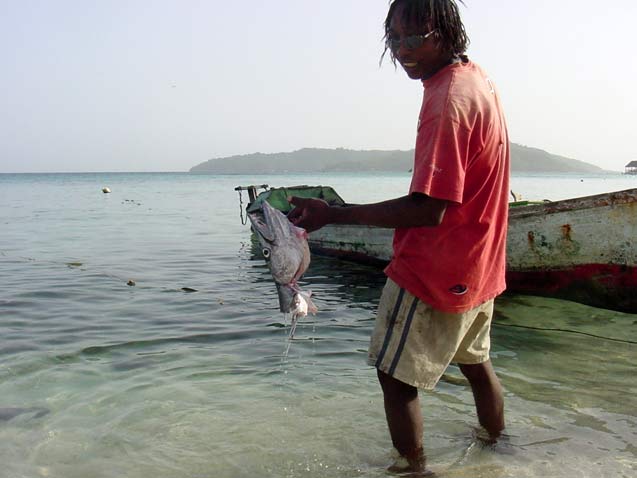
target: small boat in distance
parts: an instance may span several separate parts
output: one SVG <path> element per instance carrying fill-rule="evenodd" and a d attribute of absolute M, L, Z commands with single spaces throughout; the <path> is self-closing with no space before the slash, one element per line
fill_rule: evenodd
<path fill-rule="evenodd" d="M 550 202 L 517 201 L 510 203 L 507 249 L 507 291 L 516 293 L 560 298 L 602 308 L 637 314 L 637 188 L 584 197 Z M 385 266 L 391 260 L 393 229 L 351 225 L 329 225 L 309 235 L 309 245 L 313 253 L 378 266 Z M 287 196 L 315 197 L 323 199 L 333 205 L 347 207 L 347 203 L 329 186 L 302 186 L 270 189 L 262 184 L 263 193 L 257 194 L 253 189 L 247 211 L 259 211 L 261 202 L 266 201 L 286 213 L 291 209 Z"/>

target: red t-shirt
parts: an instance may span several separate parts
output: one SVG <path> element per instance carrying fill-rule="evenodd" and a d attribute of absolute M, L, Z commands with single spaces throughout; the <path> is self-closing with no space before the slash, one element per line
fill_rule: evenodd
<path fill-rule="evenodd" d="M 396 283 L 436 309 L 448 312 L 464 312 L 497 296 L 505 290 L 506 240 L 508 212 L 509 143 L 506 125 L 499 99 L 493 84 L 484 71 L 474 63 L 469 61 L 450 65 L 423 82 L 425 90 L 418 125 L 413 173 L 410 191 L 449 201 L 442 223 L 438 226 L 395 229 L 393 245 L 394 255 L 385 272 Z"/>

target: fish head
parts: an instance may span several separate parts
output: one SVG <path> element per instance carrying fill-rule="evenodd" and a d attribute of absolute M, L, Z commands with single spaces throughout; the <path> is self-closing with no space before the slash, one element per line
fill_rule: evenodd
<path fill-rule="evenodd" d="M 253 228 L 259 239 L 264 257 L 268 263 L 274 280 L 278 285 L 295 287 L 297 281 L 303 274 L 309 265 L 310 259 L 310 253 L 307 238 L 307 231 L 292 224 L 283 213 L 264 201 L 262 205 L 262 215 L 253 212 L 249 215 Z"/>

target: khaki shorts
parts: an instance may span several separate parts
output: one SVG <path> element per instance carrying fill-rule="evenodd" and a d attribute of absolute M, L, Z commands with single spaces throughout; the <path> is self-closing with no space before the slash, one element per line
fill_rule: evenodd
<path fill-rule="evenodd" d="M 433 389 L 450 363 L 469 364 L 483 363 L 489 359 L 490 337 L 490 327 L 493 310 L 493 299 L 469 311 L 461 313 L 448 313 L 437 310 L 424 303 L 388 279 L 382 293 L 375 325 L 370 344 L 368 363 L 398 380 L 416 387 L 426 389 Z"/>

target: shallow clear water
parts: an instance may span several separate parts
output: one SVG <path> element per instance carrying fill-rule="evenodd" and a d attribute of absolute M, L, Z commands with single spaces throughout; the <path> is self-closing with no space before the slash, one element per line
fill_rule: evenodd
<path fill-rule="evenodd" d="M 348 175 L 251 177 L 174 174 L 63 174 L 59 175 L 0 175 L 0 478 L 42 477 L 383 477 L 393 458 L 374 370 L 365 365 L 367 343 L 384 277 L 377 270 L 314 256 L 303 285 L 313 291 L 320 313 L 301 321 L 286 357 L 287 335 L 269 272 L 239 215 L 237 184 L 267 183 L 274 185 L 331 184 L 350 202 L 374 201 L 402 194 L 408 186 L 408 175 Z M 565 301 L 512 295 L 499 298 L 493 333 L 493 361 L 506 392 L 508 438 L 494 449 L 481 448 L 471 436 L 475 420 L 471 390 L 452 366 L 434 393 L 422 393 L 427 452 L 432 470 L 449 477 L 632 476 L 637 475 L 637 316 L 592 308 Z M 636 178 L 617 176 L 521 176 L 512 178 L 512 188 L 528 199 L 557 199 L 634 187 Z M 26 410 L 8 420 L 18 406 Z M 101 194 L 102 186 L 111 187 L 112 194 Z"/>

